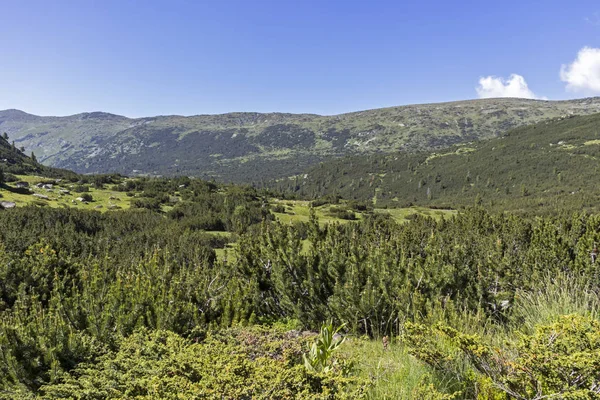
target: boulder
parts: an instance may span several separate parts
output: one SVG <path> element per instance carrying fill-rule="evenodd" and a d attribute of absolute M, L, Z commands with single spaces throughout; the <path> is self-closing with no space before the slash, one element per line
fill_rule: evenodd
<path fill-rule="evenodd" d="M 8 209 L 16 207 L 16 203 L 8 201 L 1 201 L 0 204 L 0 208 Z"/>

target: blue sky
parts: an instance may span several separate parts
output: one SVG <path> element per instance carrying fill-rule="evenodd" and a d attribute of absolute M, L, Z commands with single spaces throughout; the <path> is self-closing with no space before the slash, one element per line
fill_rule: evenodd
<path fill-rule="evenodd" d="M 41 115 L 63 115 L 99 110 L 130 116 L 219 113 L 234 111 L 336 113 L 397 105 L 508 95 L 554 99 L 564 99 L 600 94 L 600 8 L 598 1 L 414 1 L 260 1 L 123 1 L 21 1 L 1 2 L 0 45 L 0 109 L 15 108 Z"/>

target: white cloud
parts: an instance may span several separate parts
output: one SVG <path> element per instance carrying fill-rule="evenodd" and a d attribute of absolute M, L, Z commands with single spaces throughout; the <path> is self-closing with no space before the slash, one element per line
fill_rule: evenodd
<path fill-rule="evenodd" d="M 560 72 L 560 79 L 567 84 L 566 89 L 575 92 L 600 93 L 600 48 L 595 48 L 585 47 L 579 51 L 576 59 L 570 65 L 562 65 Z"/>
<path fill-rule="evenodd" d="M 479 98 L 488 98 L 509 97 L 534 99 L 538 98 L 529 88 L 523 76 L 516 74 L 511 74 L 509 78 L 505 80 L 501 77 L 489 76 L 480 78 L 478 87 L 476 88 Z"/>

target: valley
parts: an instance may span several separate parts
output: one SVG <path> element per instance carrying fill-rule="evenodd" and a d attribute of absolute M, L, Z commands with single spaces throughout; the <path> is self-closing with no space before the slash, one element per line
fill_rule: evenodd
<path fill-rule="evenodd" d="M 256 167 L 260 180 L 246 186 L 186 176 L 161 177 L 79 173 L 44 165 L 2 136 L 0 146 L 0 399 L 73 398 L 85 392 L 102 399 L 108 387 L 118 395 L 170 399 L 174 393 L 212 398 L 215 393 L 254 398 L 275 389 L 281 398 L 334 399 L 372 398 L 377 399 L 509 399 L 542 386 L 547 393 L 589 393 L 556 377 L 549 380 L 546 367 L 575 369 L 592 382 L 598 371 L 570 355 L 574 351 L 584 360 L 593 359 L 600 333 L 598 286 L 587 278 L 600 274 L 594 255 L 600 238 L 597 203 L 600 193 L 595 182 L 600 158 L 600 114 L 562 116 L 504 131 L 497 137 L 478 138 L 439 147 L 377 153 L 353 153 L 321 161 L 295 175 L 276 178 Z M 207 366 L 216 362 L 228 371 L 213 379 Z M 573 344 L 569 338 L 590 331 L 590 341 Z M 565 341 L 554 346 L 548 332 L 560 332 Z M 526 379 L 508 366 L 532 369 Z M 278 152 L 294 161 L 295 153 L 288 150 Z M 154 383 L 150 390 L 143 384 L 150 376 Z M 271 376 L 280 383 L 273 389 Z M 551 359 L 540 358 L 551 350 Z"/>
<path fill-rule="evenodd" d="M 0 400 L 600 400 L 600 9 L 598 0 L 529 2 L 367 1 L 10 1 L 2 2 L 0 85 Z"/>

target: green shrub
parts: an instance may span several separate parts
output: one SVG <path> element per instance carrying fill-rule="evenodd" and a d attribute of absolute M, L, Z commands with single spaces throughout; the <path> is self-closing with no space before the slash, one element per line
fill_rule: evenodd
<path fill-rule="evenodd" d="M 405 338 L 415 356 L 437 369 L 445 371 L 459 371 L 460 357 L 455 353 L 458 348 L 468 359 L 471 366 L 484 378 L 473 379 L 463 373 L 463 381 L 467 384 L 477 382 L 489 382 L 485 390 L 494 394 L 492 398 L 502 398 L 498 391 L 504 392 L 508 398 L 527 399 L 555 398 L 562 399 L 597 399 L 600 393 L 600 322 L 589 317 L 572 314 L 560 317 L 555 322 L 545 325 L 536 325 L 532 334 L 515 333 L 515 339 L 508 341 L 504 347 L 491 346 L 477 335 L 468 335 L 446 326 L 429 327 L 417 324 L 408 324 Z M 478 388 L 470 388 L 475 393 Z"/>
<path fill-rule="evenodd" d="M 339 204 L 341 197 L 342 196 L 337 195 L 330 194 L 323 196 L 315 200 L 314 200 L 310 203 L 311 207 L 317 207 L 328 204 Z"/>
<path fill-rule="evenodd" d="M 280 204 L 275 204 L 277 205 L 272 206 L 272 212 L 279 213 L 285 213 L 286 211 L 286 209 L 284 205 Z"/>
<path fill-rule="evenodd" d="M 77 193 L 84 193 L 89 192 L 89 187 L 85 185 L 80 184 L 74 186 L 73 191 Z"/>
<path fill-rule="evenodd" d="M 332 206 L 329 211 L 329 215 L 330 215 L 337 218 L 347 220 L 355 220 L 357 219 L 356 214 L 352 211 L 344 207 L 336 207 Z"/>
<path fill-rule="evenodd" d="M 348 202 L 348 207 L 353 210 L 356 211 L 362 212 L 371 211 L 373 210 L 373 205 L 364 201 L 355 201 L 353 200 Z"/>
<path fill-rule="evenodd" d="M 3 178 L 4 176 L 3 182 L 9 183 L 14 182 L 16 182 L 20 180 L 18 177 L 13 174 L 9 173 L 4 173 Z M 2 182 L 1 178 L 0 181 L 1 182 Z"/>
<path fill-rule="evenodd" d="M 80 197 L 84 200 L 83 201 L 89 202 L 93 201 L 93 196 L 91 194 L 87 193 L 83 193 Z"/>
<path fill-rule="evenodd" d="M 157 200 L 153 198 L 140 198 L 131 201 L 131 208 L 146 209 L 154 211 L 160 211 L 161 209 L 161 203 Z"/>
<path fill-rule="evenodd" d="M 58 382 L 41 387 L 44 398 L 60 399 L 79 398 L 83 392 L 89 398 L 118 399 L 126 398 L 147 399 L 191 399 L 195 398 L 248 399 L 333 399 L 358 398 L 364 390 L 356 380 L 339 375 L 316 374 L 306 371 L 300 362 L 300 352 L 303 339 L 295 332 L 280 332 L 254 328 L 241 330 L 232 330 L 213 335 L 209 334 L 204 340 L 187 339 L 167 331 L 153 331 L 141 330 L 120 341 L 117 350 L 101 356 L 96 363 L 80 364 L 72 373 L 61 376 Z"/>

